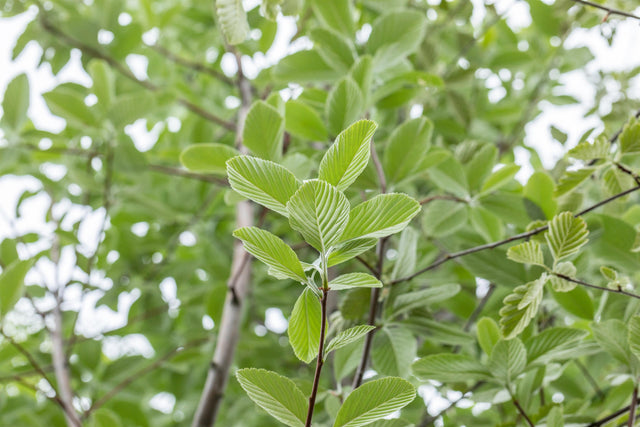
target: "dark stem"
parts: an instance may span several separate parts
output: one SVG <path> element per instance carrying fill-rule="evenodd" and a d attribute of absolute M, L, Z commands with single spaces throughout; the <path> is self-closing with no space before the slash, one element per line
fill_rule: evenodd
<path fill-rule="evenodd" d="M 511 242 L 527 238 L 543 232 L 547 230 L 549 226 L 543 226 L 532 230 L 512 236 L 503 240 L 474 247 L 457 252 L 447 254 L 434 262 L 430 265 L 408 276 L 391 281 L 390 284 L 392 285 L 410 280 L 428 271 L 432 270 L 449 261 L 458 258 L 481 251 L 498 247 Z M 634 192 L 640 190 L 640 185 L 614 195 L 595 204 L 581 211 L 573 216 L 579 217 L 596 209 L 611 202 Z"/>
<path fill-rule="evenodd" d="M 572 1 L 602 10 L 607 12 L 608 15 L 617 15 L 635 19 L 640 20 L 640 16 L 637 16 L 628 12 L 623 11 L 607 7 L 590 1 L 584 0 L 572 0 Z"/>
<path fill-rule="evenodd" d="M 311 427 L 312 419 L 321 372 L 324 362 L 324 356 L 323 352 L 324 348 L 325 332 L 327 320 L 327 298 L 329 289 L 326 285 L 326 279 L 325 281 L 325 285 L 323 289 L 323 295 L 321 299 L 322 314 L 321 319 L 321 327 L 319 345 L 317 360 L 312 390 L 309 399 L 309 403 L 305 427 Z"/>
<path fill-rule="evenodd" d="M 599 398 L 604 399 L 605 395 L 585 365 L 577 359 L 574 359 L 574 362 L 581 371 L 585 377 L 591 385 Z"/>
<path fill-rule="evenodd" d="M 518 411 L 521 415 L 526 421 L 530 427 L 535 427 L 535 425 L 528 416 L 516 398 L 512 398 L 512 400 Z"/>
<path fill-rule="evenodd" d="M 595 421 L 587 426 L 588 427 L 599 427 L 620 416 L 624 414 L 630 410 L 631 406 L 629 405 L 599 420 Z"/>
<path fill-rule="evenodd" d="M 628 427 L 633 427 L 635 419 L 635 413 L 638 401 L 638 387 L 636 384 L 633 391 L 629 414 Z"/>

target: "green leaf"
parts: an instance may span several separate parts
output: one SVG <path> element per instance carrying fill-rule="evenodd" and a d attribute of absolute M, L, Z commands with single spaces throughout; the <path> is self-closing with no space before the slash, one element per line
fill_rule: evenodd
<path fill-rule="evenodd" d="M 587 336 L 587 331 L 564 327 L 553 327 L 544 330 L 538 334 L 533 336 L 525 343 L 526 345 L 529 364 L 535 363 L 543 365 L 547 364 L 553 361 L 572 358 L 571 352 L 575 347 L 578 341 Z"/>
<path fill-rule="evenodd" d="M 456 284 L 441 284 L 443 285 L 432 286 L 428 288 L 412 292 L 408 292 L 397 296 L 395 300 L 394 299 L 393 310 L 394 316 L 404 313 L 417 308 L 427 307 L 431 304 L 449 299 L 459 293 L 461 289 L 460 285 Z"/>
<path fill-rule="evenodd" d="M 305 363 L 309 363 L 317 357 L 318 353 L 321 330 L 321 304 L 318 298 L 310 288 L 305 289 L 295 303 L 288 325 L 288 331 L 289 341 L 293 349 L 296 356 Z"/>
<path fill-rule="evenodd" d="M 19 132 L 27 118 L 27 113 L 29 105 L 30 95 L 29 84 L 28 77 L 24 73 L 16 76 L 7 86 L 4 95 L 2 104 L 3 114 L 0 123 L 15 132 Z"/>
<path fill-rule="evenodd" d="M 386 177 L 388 182 L 399 183 L 404 179 L 409 177 L 417 171 L 431 143 L 431 137 L 433 130 L 433 123 L 424 117 L 420 117 L 406 121 L 396 128 L 391 135 L 383 156 L 383 164 Z"/>
<path fill-rule="evenodd" d="M 444 200 L 435 200 L 427 204 L 423 217 L 423 227 L 426 234 L 433 237 L 438 238 L 452 234 L 467 224 L 468 214 L 468 209 L 466 204 L 458 201 Z"/>
<path fill-rule="evenodd" d="M 375 334 L 372 355 L 373 368 L 379 373 L 383 375 L 406 377 L 409 375 L 409 369 L 417 354 L 417 342 L 415 337 L 407 328 L 399 327 L 384 327 Z"/>
<path fill-rule="evenodd" d="M 343 331 L 339 333 L 330 341 L 325 350 L 325 359 L 331 351 L 336 350 L 358 340 L 376 328 L 375 326 L 367 325 L 360 325 L 348 329 Z"/>
<path fill-rule="evenodd" d="M 351 78 L 348 77 L 343 79 L 333 87 L 328 96 L 325 108 L 325 113 L 327 118 L 329 131 L 334 135 L 339 133 L 358 119 L 363 111 L 364 105 L 363 95 L 359 87 Z"/>
<path fill-rule="evenodd" d="M 581 142 L 567 153 L 568 156 L 579 160 L 588 161 L 595 159 L 603 159 L 608 157 L 611 145 L 605 136 L 601 136 L 592 142 L 585 141 Z"/>
<path fill-rule="evenodd" d="M 293 82 L 302 83 L 324 81 L 333 81 L 340 77 L 338 72 L 332 69 L 320 56 L 316 50 L 303 50 L 287 56 L 278 62 L 278 64 L 274 67 L 272 75 L 275 81 L 289 84 Z"/>
<path fill-rule="evenodd" d="M 333 290 L 342 290 L 357 287 L 379 288 L 382 287 L 382 283 L 372 275 L 364 273 L 349 273 L 341 275 L 329 282 L 329 288 Z"/>
<path fill-rule="evenodd" d="M 608 168 L 603 175 L 604 185 L 605 189 L 607 190 L 607 194 L 614 195 L 622 192 L 632 188 L 636 185 L 634 178 L 618 169 L 618 168 L 613 166 Z"/>
<path fill-rule="evenodd" d="M 629 329 L 628 334 L 629 349 L 636 358 L 640 359 L 640 316 L 636 315 L 630 319 L 628 329 Z"/>
<path fill-rule="evenodd" d="M 544 35 L 551 37 L 555 36 L 559 33 L 562 23 L 562 21 L 556 16 L 554 8 L 550 5 L 546 4 L 540 0 L 528 0 L 531 17 L 534 24 Z"/>
<path fill-rule="evenodd" d="M 243 241 L 245 250 L 269 266 L 269 274 L 280 279 L 290 278 L 301 283 L 306 283 L 307 281 L 302 265 L 293 250 L 285 243 L 281 239 L 269 232 L 255 227 L 244 227 L 234 231 L 233 235 Z"/>
<path fill-rule="evenodd" d="M 621 276 L 617 271 L 611 268 L 605 266 L 601 266 L 600 269 L 601 274 L 607 279 L 607 288 L 615 290 L 619 290 L 629 285 L 629 280 L 626 276 Z"/>
<path fill-rule="evenodd" d="M 562 406 L 554 406 L 547 415 L 546 420 L 546 427 L 564 427 L 564 423 Z"/>
<path fill-rule="evenodd" d="M 486 180 L 482 186 L 482 193 L 488 193 L 499 189 L 510 182 L 514 177 L 519 170 L 520 170 L 520 166 L 514 164 L 512 165 L 506 165 L 492 173 Z"/>
<path fill-rule="evenodd" d="M 15 260 L 5 267 L 0 276 L 0 316 L 6 315 L 13 307 L 22 295 L 24 288 L 24 280 L 27 273 L 34 264 L 34 260 Z"/>
<path fill-rule="evenodd" d="M 577 285 L 576 283 L 569 281 L 554 275 L 550 275 L 550 281 L 554 291 L 557 292 L 568 292 L 574 289 Z M 576 267 L 570 262 L 562 262 L 557 264 L 555 268 L 553 269 L 553 273 L 558 273 L 570 277 L 574 278 L 577 272 Z"/>
<path fill-rule="evenodd" d="M 273 162 L 247 156 L 238 156 L 227 161 L 227 171 L 230 185 L 234 191 L 262 205 L 287 217 L 289 214 L 285 205 L 298 189 L 299 183 L 293 174 L 285 168 Z"/>
<path fill-rule="evenodd" d="M 636 118 L 632 118 L 625 126 L 621 134 L 620 133 L 619 141 L 621 152 L 624 153 L 640 152 L 640 121 Z"/>
<path fill-rule="evenodd" d="M 115 97 L 115 77 L 113 72 L 105 61 L 97 59 L 93 59 L 89 62 L 88 71 L 93 82 L 92 89 L 99 101 L 97 105 L 100 108 L 104 111 L 107 111 Z"/>
<path fill-rule="evenodd" d="M 587 243 L 587 238 L 588 232 L 586 222 L 581 218 L 575 218 L 571 212 L 564 212 L 555 216 L 549 223 L 549 229 L 545 237 L 553 256 L 556 261 L 571 255 L 579 251 L 580 247 Z"/>
<path fill-rule="evenodd" d="M 560 180 L 556 188 L 554 193 L 555 197 L 559 197 L 564 195 L 572 191 L 583 182 L 589 178 L 596 170 L 596 167 L 588 167 L 573 171 L 566 171 Z"/>
<path fill-rule="evenodd" d="M 401 409 L 413 401 L 416 394 L 414 386 L 406 380 L 395 377 L 389 377 L 365 383 L 350 394 L 345 400 L 336 417 L 334 427 L 357 427 L 364 426 L 372 422 L 385 417 Z"/>
<path fill-rule="evenodd" d="M 250 29 L 247 20 L 247 16 L 242 4 L 242 0 L 216 0 L 215 4 L 217 16 L 220 28 L 228 43 L 233 45 L 241 43 L 246 39 Z"/>
<path fill-rule="evenodd" d="M 506 340 L 501 340 L 496 343 L 491 354 L 488 366 L 490 371 L 495 378 L 500 380 L 506 384 L 511 384 L 519 374 L 523 372 L 526 366 L 527 358 L 527 353 L 524 344 L 517 338 Z"/>
<path fill-rule="evenodd" d="M 498 150 L 494 144 L 484 144 L 473 156 L 469 162 L 464 167 L 468 182 L 469 188 L 473 190 L 479 190 L 484 182 L 490 175 L 498 157 Z"/>
<path fill-rule="evenodd" d="M 227 145 L 216 143 L 205 143 L 192 145 L 183 150 L 180 156 L 180 161 L 184 167 L 193 172 L 200 173 L 207 173 L 223 175 L 226 174 L 226 161 L 240 154 L 235 148 Z"/>
<path fill-rule="evenodd" d="M 292 196 L 287 205 L 291 227 L 295 230 L 300 232 L 308 243 L 320 252 L 326 254 L 333 245 L 337 243 L 345 228 L 349 219 L 349 203 L 343 193 L 336 189 L 333 185 L 321 180 L 311 180 L 305 182 L 296 193 Z"/>
<path fill-rule="evenodd" d="M 553 297 L 561 307 L 571 314 L 578 317 L 589 320 L 593 319 L 595 310 L 593 300 L 587 291 L 579 286 L 568 292 L 559 292 L 551 291 Z"/>
<path fill-rule="evenodd" d="M 540 244 L 534 241 L 528 241 L 511 247 L 510 247 L 506 254 L 508 258 L 516 262 L 544 266 L 544 258 Z"/>
<path fill-rule="evenodd" d="M 496 343 L 500 340 L 501 336 L 499 328 L 496 322 L 492 319 L 488 317 L 483 317 L 476 323 L 476 331 L 479 345 L 488 356 L 491 356 L 492 350 Z"/>
<path fill-rule="evenodd" d="M 307 400 L 303 394 L 293 381 L 276 373 L 262 369 L 248 368 L 237 370 L 236 376 L 240 384 L 247 394 L 255 403 L 281 422 L 292 427 L 303 427 L 305 424 L 307 408 Z"/>
<path fill-rule="evenodd" d="M 374 122 L 367 120 L 362 120 L 355 123 L 339 134 L 336 140 L 322 158 L 318 171 L 319 179 L 323 180 L 335 186 L 338 190 L 343 191 L 347 189 L 357 178 L 362 172 L 370 159 L 371 139 L 377 127 Z"/>
<path fill-rule="evenodd" d="M 536 172 L 530 177 L 525 186 L 523 194 L 527 199 L 533 202 L 542 209 L 547 220 L 548 219 L 552 218 L 556 211 L 557 205 L 553 197 L 554 191 L 554 182 L 545 172 Z"/>
<path fill-rule="evenodd" d="M 444 353 L 426 356 L 413 363 L 412 368 L 413 374 L 422 381 L 434 380 L 446 383 L 449 382 L 461 382 L 486 380 L 490 378 L 490 374 L 486 367 L 474 358 L 467 355 Z"/>
<path fill-rule="evenodd" d="M 630 366 L 632 362 L 631 356 L 632 356 L 628 340 L 629 333 L 625 324 L 621 321 L 617 319 L 610 319 L 597 323 L 592 323 L 591 326 L 594 338 L 603 349 L 624 364 Z"/>
<path fill-rule="evenodd" d="M 462 198 L 469 196 L 467 178 L 464 169 L 458 160 L 453 157 L 449 157 L 449 158 L 429 170 L 429 175 L 435 184 L 437 186 L 441 189 Z"/>
<path fill-rule="evenodd" d="M 313 28 L 310 33 L 315 48 L 326 63 L 333 67 L 337 71 L 341 73 L 345 73 L 349 71 L 354 62 L 355 57 L 355 53 L 353 48 L 341 34 L 335 31 L 324 28 Z"/>
<path fill-rule="evenodd" d="M 407 10 L 402 10 L 398 11 L 393 11 L 381 16 L 373 22 L 370 36 L 367 43 L 367 49 L 370 53 L 374 53 L 374 68 L 377 70 L 383 70 L 395 65 L 404 58 L 418 49 L 424 37 L 427 23 L 425 14 L 417 11 Z"/>
<path fill-rule="evenodd" d="M 312 0 L 311 4 L 315 13 L 314 15 L 322 22 L 324 26 L 331 28 L 351 38 L 355 30 L 353 14 L 352 9 L 351 2 L 340 0 Z"/>
<path fill-rule="evenodd" d="M 363 239 L 355 239 L 342 244 L 336 247 L 336 249 L 329 254 L 327 261 L 328 267 L 330 267 L 342 263 L 359 255 L 372 248 L 378 240 L 374 238 L 365 238 Z"/>
<path fill-rule="evenodd" d="M 85 105 L 83 93 L 85 89 L 78 85 L 69 83 L 57 86 L 54 90 L 43 94 L 44 99 L 52 113 L 69 121 L 76 126 L 90 126 L 95 127 L 98 123 L 95 116 L 89 108 Z"/>
<path fill-rule="evenodd" d="M 349 221 L 341 238 L 342 241 L 365 238 L 379 238 L 396 233 L 404 229 L 411 220 L 420 210 L 420 204 L 410 197 L 404 194 L 393 193 L 391 194 L 382 194 L 356 206 L 349 212 Z"/>
<path fill-rule="evenodd" d="M 500 309 L 500 322 L 501 330 L 505 339 L 510 339 L 515 337 L 524 330 L 536 315 L 543 296 L 544 284 L 547 280 L 544 274 L 541 278 L 515 288 L 513 293 L 507 296 L 503 301 L 504 306 Z"/>
<path fill-rule="evenodd" d="M 391 280 L 406 276 L 414 272 L 417 260 L 417 250 L 418 232 L 411 227 L 407 227 L 402 231 L 398 245 L 398 254 L 391 275 Z"/>
<path fill-rule="evenodd" d="M 285 105 L 285 127 L 286 131 L 298 137 L 314 141 L 325 141 L 329 137 L 325 126 L 320 117 L 316 111 L 302 102 L 297 100 L 289 100 Z"/>
<path fill-rule="evenodd" d="M 243 132 L 243 144 L 251 150 L 256 155 L 265 159 L 277 161 L 282 157 L 282 152 L 284 128 L 284 118 L 279 114 L 278 110 L 265 102 L 260 100 L 253 103 L 247 115 Z"/>

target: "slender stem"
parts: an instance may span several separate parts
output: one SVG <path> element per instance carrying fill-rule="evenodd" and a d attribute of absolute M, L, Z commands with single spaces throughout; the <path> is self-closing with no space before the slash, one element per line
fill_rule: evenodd
<path fill-rule="evenodd" d="M 615 162 L 615 166 L 621 171 L 626 174 L 632 177 L 636 183 L 636 185 L 640 185 L 640 176 L 639 176 L 634 172 L 621 163 Z"/>
<path fill-rule="evenodd" d="M 611 414 L 588 425 L 587 427 L 599 427 L 620 416 L 630 411 L 631 405 L 629 405 Z"/>
<path fill-rule="evenodd" d="M 552 274 L 564 280 L 581 285 L 582 286 L 607 292 L 619 294 L 638 299 L 640 299 L 640 295 L 639 295 L 624 291 L 621 289 L 612 289 L 591 284 L 587 282 L 577 279 L 571 277 L 563 274 L 557 273 L 552 272 Z"/>
<path fill-rule="evenodd" d="M 630 406 L 629 416 L 628 423 L 628 427 L 633 427 L 635 419 L 635 415 L 636 409 L 638 402 L 638 388 L 637 384 L 634 388 L 632 396 L 632 400 Z"/>
<path fill-rule="evenodd" d="M 635 15 L 631 13 L 615 9 L 595 3 L 590 1 L 584 0 L 571 0 L 576 3 L 580 3 L 585 5 L 599 9 L 607 12 L 607 15 L 617 15 L 635 19 L 640 20 L 640 16 Z"/>
<path fill-rule="evenodd" d="M 530 427 L 535 427 L 535 425 L 531 420 L 515 397 L 514 398 L 513 396 L 512 401 L 520 414 L 526 421 Z"/>
<path fill-rule="evenodd" d="M 438 267 L 443 264 L 451 260 L 482 251 L 495 248 L 511 242 L 527 238 L 543 232 L 547 230 L 549 226 L 543 226 L 532 230 L 512 236 L 503 240 L 474 247 L 457 252 L 447 254 L 437 260 L 428 266 L 408 276 L 396 279 L 390 282 L 391 285 L 404 282 L 412 279 Z M 639 190 L 640 186 L 637 186 L 621 192 L 599 202 L 575 214 L 575 217 L 579 217 L 613 201 Z"/>
<path fill-rule="evenodd" d="M 325 276 L 324 281 L 323 294 L 321 300 L 321 325 L 319 345 L 318 353 L 312 390 L 309 399 L 309 403 L 305 427 L 311 427 L 312 418 L 315 404 L 321 371 L 324 363 L 324 353 L 323 355 L 327 318 L 327 309 L 328 283 Z"/>
<path fill-rule="evenodd" d="M 591 385 L 595 392 L 599 398 L 604 399 L 605 395 L 585 365 L 578 359 L 574 359 L 573 361 L 580 370 Z"/>

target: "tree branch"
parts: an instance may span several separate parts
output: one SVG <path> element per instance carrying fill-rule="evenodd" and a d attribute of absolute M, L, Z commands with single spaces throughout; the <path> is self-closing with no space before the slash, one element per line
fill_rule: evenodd
<path fill-rule="evenodd" d="M 607 12 L 607 15 L 616 15 L 635 19 L 640 20 L 640 16 L 635 15 L 631 13 L 615 9 L 595 3 L 590 1 L 582 0 L 571 0 L 578 3 L 599 9 Z"/>
<path fill-rule="evenodd" d="M 581 285 L 582 286 L 607 292 L 619 294 L 638 299 L 640 299 L 640 295 L 635 294 L 625 291 L 621 289 L 612 289 L 591 284 L 587 282 L 577 279 L 571 277 L 563 274 L 552 272 L 552 274 L 564 280 Z"/>
<path fill-rule="evenodd" d="M 636 385 L 633 390 L 629 413 L 628 427 L 633 427 L 634 425 L 635 420 L 636 416 L 635 414 L 638 402 L 638 386 Z"/>
<path fill-rule="evenodd" d="M 526 421 L 530 427 L 535 427 L 535 425 L 531 420 L 516 398 L 514 397 L 513 396 L 512 401 L 520 414 Z"/>
<path fill-rule="evenodd" d="M 547 230 L 549 226 L 543 226 L 532 230 L 512 236 L 503 240 L 474 247 L 445 255 L 426 267 L 408 276 L 391 281 L 390 284 L 392 285 L 410 280 L 428 271 L 432 270 L 449 261 L 458 258 L 471 254 L 489 249 L 493 249 L 508 243 L 530 237 L 538 234 Z M 601 201 L 575 214 L 575 217 L 579 217 L 613 201 L 639 190 L 640 190 L 640 185 L 619 193 Z"/>
<path fill-rule="evenodd" d="M 229 373 L 240 333 L 242 310 L 243 303 L 250 289 L 250 258 L 239 241 L 235 241 L 230 279 L 228 283 L 229 289 L 226 296 L 220 323 L 214 354 L 208 370 L 207 376 L 198 406 L 192 422 L 192 427 L 211 427 L 215 422 L 218 411 L 228 380 Z M 242 144 L 242 135 L 247 114 L 251 104 L 251 89 L 250 84 L 244 76 L 240 53 L 235 53 L 238 70 L 236 83 L 241 96 L 241 103 L 235 128 L 236 134 L 236 145 L 240 151 L 246 153 L 246 149 Z M 252 226 L 254 222 L 252 204 L 248 201 L 241 201 L 236 206 L 236 227 Z"/>

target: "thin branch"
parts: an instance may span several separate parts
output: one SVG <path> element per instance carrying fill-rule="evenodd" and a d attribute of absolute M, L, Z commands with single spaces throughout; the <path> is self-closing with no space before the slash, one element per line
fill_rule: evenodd
<path fill-rule="evenodd" d="M 535 427 L 535 425 L 531 420 L 516 398 L 515 397 L 511 399 L 520 414 L 526 421 L 530 427 Z"/>
<path fill-rule="evenodd" d="M 62 410 L 66 410 L 64 404 L 56 394 L 52 396 L 47 395 L 47 394 L 34 385 L 25 381 L 23 377 L 16 375 L 12 379 L 16 382 L 27 388 L 36 392 L 40 392 L 48 399 L 60 406 Z"/>
<path fill-rule="evenodd" d="M 474 247 L 445 255 L 426 267 L 408 276 L 396 279 L 390 282 L 391 285 L 407 281 L 412 279 L 438 267 L 443 264 L 451 260 L 489 249 L 493 249 L 511 242 L 527 238 L 538 234 L 547 230 L 549 226 L 543 226 L 532 230 L 515 235 L 503 240 Z M 640 185 L 619 193 L 601 201 L 575 214 L 575 217 L 579 217 L 613 201 L 639 190 L 640 190 Z"/>
<path fill-rule="evenodd" d="M 225 300 L 214 353 L 209 368 L 198 406 L 192 422 L 192 427 L 211 427 L 215 422 L 220 404 L 223 397 L 240 334 L 240 328 L 242 317 L 242 308 L 244 301 L 250 290 L 251 272 L 249 258 L 240 242 L 236 241 L 234 245 L 230 279 L 228 283 L 229 288 Z M 240 54 L 235 52 L 236 61 L 238 70 L 236 84 L 240 94 L 241 102 L 235 127 L 236 137 L 236 145 L 240 152 L 246 153 L 247 149 L 242 145 L 242 136 L 247 114 L 250 108 L 252 95 L 250 82 L 245 78 Z M 249 201 L 243 201 L 236 204 L 235 217 L 235 227 L 253 226 L 254 221 L 253 207 Z"/>
<path fill-rule="evenodd" d="M 85 54 L 93 58 L 100 59 L 104 61 L 122 75 L 133 82 L 146 89 L 152 92 L 158 92 L 161 88 L 157 85 L 147 80 L 138 79 L 129 69 L 109 55 L 85 43 L 70 36 L 54 25 L 49 21 L 45 15 L 44 9 L 40 7 L 39 19 L 43 28 L 63 43 L 67 45 L 78 49 Z M 205 110 L 201 107 L 182 97 L 177 97 L 177 102 L 185 107 L 192 112 L 209 121 L 217 124 L 228 130 L 235 131 L 235 124 L 225 120 Z"/>
<path fill-rule="evenodd" d="M 200 73 L 206 74 L 229 85 L 234 85 L 233 81 L 221 72 L 206 65 L 200 63 L 180 56 L 161 46 L 155 44 L 153 45 L 149 45 L 149 48 L 155 51 L 169 60 L 179 65 Z"/>
<path fill-rule="evenodd" d="M 628 427 L 633 427 L 634 425 L 635 420 L 636 416 L 635 414 L 638 402 L 638 388 L 637 384 L 634 388 L 632 395 L 632 399 L 631 401 L 629 414 Z"/>
<path fill-rule="evenodd" d="M 621 171 L 626 174 L 632 177 L 636 183 L 636 185 L 640 186 L 640 176 L 639 176 L 634 172 L 628 168 L 624 165 L 618 162 L 615 162 L 615 166 Z"/>
<path fill-rule="evenodd" d="M 360 256 L 356 256 L 355 259 L 358 261 L 373 274 L 375 275 L 377 274 L 377 270 L 368 262 Z"/>
<path fill-rule="evenodd" d="M 6 334 L 2 328 L 0 328 L 0 334 L 25 357 L 34 370 L 50 385 L 57 395 L 58 393 L 54 384 L 49 378 L 46 373 L 44 368 L 38 363 L 28 350 L 25 349 L 21 344 L 17 342 L 10 336 Z"/>
<path fill-rule="evenodd" d="M 615 143 L 621 134 L 624 128 L 625 127 L 621 127 L 616 133 L 612 135 L 612 136 L 609 140 L 612 144 Z M 640 108 L 635 114 L 634 117 L 637 118 L 635 119 L 640 118 Z"/>
<path fill-rule="evenodd" d="M 327 320 L 327 304 L 328 290 L 327 279 L 325 276 L 325 285 L 323 288 L 323 294 L 321 300 L 321 326 L 318 353 L 312 389 L 309 399 L 309 403 L 305 427 L 311 427 L 311 425 L 317 392 L 322 368 L 324 363 L 324 348 L 325 332 Z"/>
<path fill-rule="evenodd" d="M 628 412 L 630 411 L 631 405 L 629 405 L 603 418 L 593 422 L 586 427 L 600 427 Z"/>
<path fill-rule="evenodd" d="M 595 3 L 590 1 L 584 0 L 571 0 L 578 3 L 599 9 L 607 12 L 607 15 L 616 15 L 635 19 L 640 20 L 640 16 L 635 15 L 631 13 L 615 9 Z"/>
<path fill-rule="evenodd" d="M 493 283 L 490 283 L 489 287 L 486 293 L 482 298 L 479 304 L 474 310 L 471 315 L 468 319 L 463 328 L 464 332 L 468 332 L 475 321 L 482 311 L 495 290 L 497 286 Z"/>
<path fill-rule="evenodd" d="M 168 352 L 149 365 L 128 376 L 116 385 L 93 403 L 88 410 L 84 413 L 83 418 L 88 419 L 90 415 L 131 384 L 147 374 L 159 368 L 167 361 L 183 351 L 192 348 L 199 346 L 209 340 L 209 338 L 199 338 L 191 341 Z"/>
<path fill-rule="evenodd" d="M 573 361 L 580 370 L 592 387 L 599 398 L 604 399 L 605 395 L 599 386 L 597 382 L 593 377 L 591 373 L 583 363 L 578 359 L 574 359 Z"/>
<path fill-rule="evenodd" d="M 581 285 L 582 286 L 598 290 L 619 294 L 638 299 L 640 299 L 640 295 L 635 294 L 625 291 L 621 289 L 612 289 L 605 287 L 598 286 L 563 274 L 552 272 L 552 274 L 564 280 Z"/>

